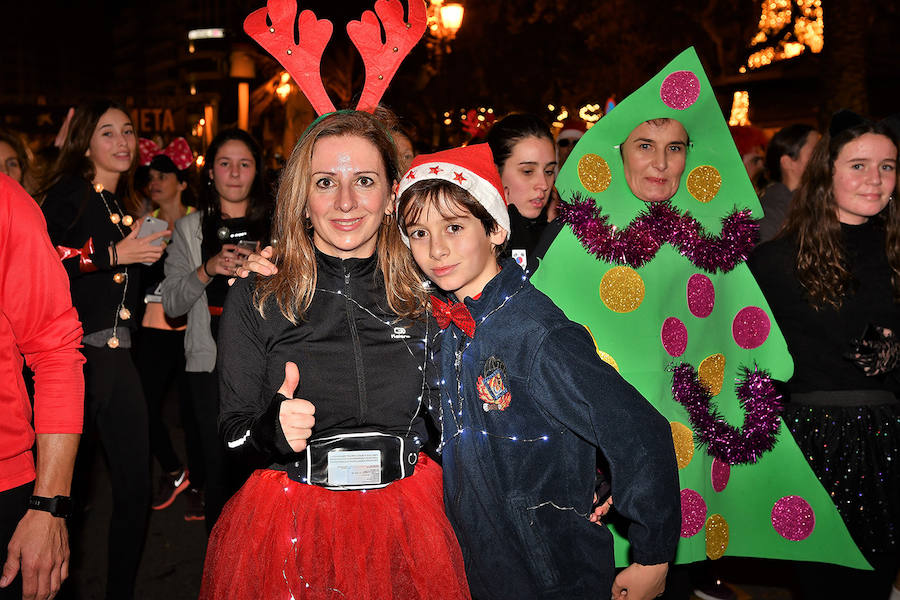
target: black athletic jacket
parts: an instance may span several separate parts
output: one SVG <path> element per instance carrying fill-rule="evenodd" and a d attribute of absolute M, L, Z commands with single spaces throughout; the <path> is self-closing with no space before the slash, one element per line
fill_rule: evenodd
<path fill-rule="evenodd" d="M 436 372 L 425 355 L 426 321 L 401 321 L 388 309 L 384 283 L 375 258 L 340 260 L 316 251 L 318 275 L 315 295 L 304 320 L 293 326 L 281 313 L 274 298 L 267 302 L 263 319 L 251 301 L 255 278 L 237 281 L 227 296 L 217 344 L 221 396 L 220 429 L 228 448 L 261 466 L 282 470 L 293 455 L 278 422 L 280 400 L 276 393 L 283 381 L 286 361 L 297 363 L 301 377 L 294 397 L 309 400 L 316 407 L 313 439 L 349 431 L 379 431 L 419 438 L 424 443 L 426 436 L 423 419 L 432 392 L 437 403 Z M 433 336 L 437 329 L 431 320 L 426 334 Z"/>

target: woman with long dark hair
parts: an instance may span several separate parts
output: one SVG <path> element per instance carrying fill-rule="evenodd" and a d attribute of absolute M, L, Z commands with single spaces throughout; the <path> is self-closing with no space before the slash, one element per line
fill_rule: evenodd
<path fill-rule="evenodd" d="M 81 106 L 76 110 L 56 164 L 49 177 L 42 206 L 47 221 L 49 234 L 70 277 L 72 300 L 84 327 L 86 402 L 86 424 L 94 428 L 107 457 L 113 494 L 113 510 L 110 523 L 108 576 L 106 594 L 108 598 L 131 598 L 145 534 L 150 498 L 149 450 L 147 410 L 139 378 L 130 350 L 139 293 L 137 264 L 157 262 L 164 251 L 159 239 L 172 233 L 168 230 L 141 238 L 131 186 L 136 159 L 136 140 L 133 126 L 124 108 L 106 100 Z"/>
<path fill-rule="evenodd" d="M 188 316 L 184 342 L 186 368 L 203 459 L 197 463 L 190 476 L 193 485 L 205 490 L 205 514 L 207 529 L 211 530 L 235 486 L 229 479 L 235 477 L 234 469 L 229 469 L 218 433 L 219 385 L 216 367 L 218 329 L 228 288 L 227 279 L 233 276 L 244 255 L 251 251 L 238 248 L 240 243 L 268 243 L 272 204 L 265 192 L 261 151 L 255 140 L 243 130 L 231 129 L 220 132 L 210 144 L 202 171 L 197 211 L 177 221 L 165 264 L 166 277 L 161 286 L 162 301 L 166 314 L 172 317 Z"/>
<path fill-rule="evenodd" d="M 549 203 L 557 172 L 557 161 L 554 141 L 548 126 L 534 114 L 511 114 L 493 125 L 487 137 L 497 169 L 500 173 L 509 209 L 511 230 L 508 248 L 514 259 L 524 268 L 534 251 L 548 222 Z"/>
<path fill-rule="evenodd" d="M 788 399 L 783 420 L 840 512 L 854 541 L 875 569 L 872 579 L 835 567 L 804 579 L 806 584 L 827 586 L 811 592 L 811 597 L 852 597 L 885 598 L 898 567 L 900 510 L 900 403 L 896 397 L 900 387 L 900 214 L 897 204 L 897 144 L 886 127 L 844 111 L 834 116 L 829 130 L 813 151 L 781 235 L 758 248 L 749 264 L 784 334 L 796 368 L 787 385 Z"/>

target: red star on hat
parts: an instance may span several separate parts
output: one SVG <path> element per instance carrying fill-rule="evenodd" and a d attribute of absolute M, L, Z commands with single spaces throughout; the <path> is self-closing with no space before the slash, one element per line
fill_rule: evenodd
<path fill-rule="evenodd" d="M 436 166 L 434 166 L 429 169 L 432 174 L 438 174 L 440 171 L 440 167 Z"/>
<path fill-rule="evenodd" d="M 415 179 L 415 172 L 412 170 L 410 170 L 407 175 L 406 178 L 409 179 Z"/>
<path fill-rule="evenodd" d="M 454 172 L 454 176 L 453 179 L 458 182 L 461 183 L 466 180 L 466 179 L 461 172 Z"/>

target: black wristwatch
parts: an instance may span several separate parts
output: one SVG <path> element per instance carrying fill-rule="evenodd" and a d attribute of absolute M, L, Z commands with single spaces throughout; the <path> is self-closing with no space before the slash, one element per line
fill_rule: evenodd
<path fill-rule="evenodd" d="M 55 517 L 68 518 L 72 515 L 72 501 L 71 497 L 58 495 L 52 498 L 31 495 L 28 500 L 28 509 L 39 510 L 49 512 Z"/>

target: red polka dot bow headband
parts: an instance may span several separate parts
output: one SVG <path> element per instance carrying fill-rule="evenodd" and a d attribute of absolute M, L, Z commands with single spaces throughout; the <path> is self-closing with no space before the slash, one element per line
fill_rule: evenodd
<path fill-rule="evenodd" d="M 194 160 L 192 152 L 188 143 L 183 137 L 177 137 L 169 145 L 161 149 L 154 141 L 144 138 L 139 138 L 139 145 L 140 163 L 143 167 L 149 165 L 152 160 L 155 156 L 162 155 L 168 156 L 179 170 L 184 170 L 188 168 Z"/>

